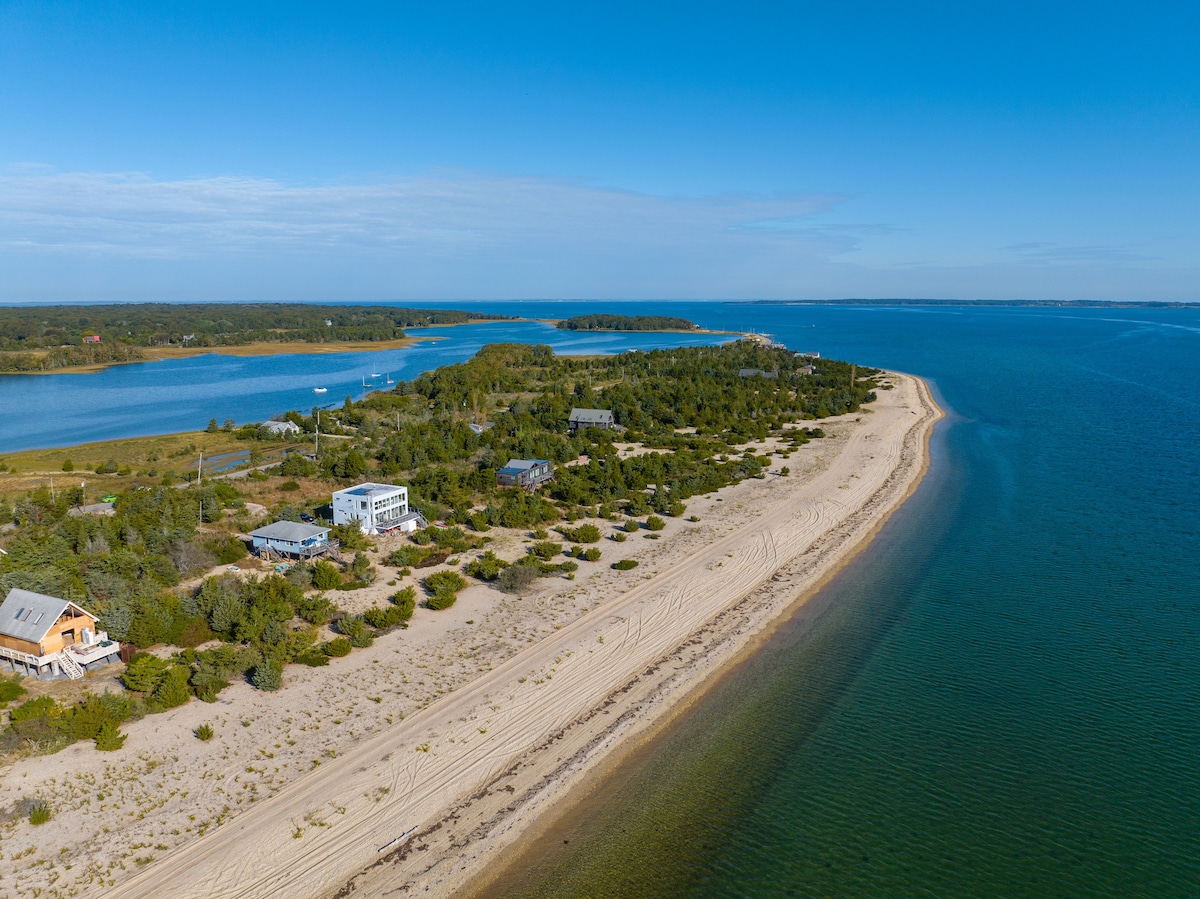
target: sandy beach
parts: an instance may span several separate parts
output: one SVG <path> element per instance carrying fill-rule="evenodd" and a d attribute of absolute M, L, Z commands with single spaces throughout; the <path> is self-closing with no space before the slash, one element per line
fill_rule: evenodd
<path fill-rule="evenodd" d="M 243 684 L 232 686 L 212 706 L 197 702 L 129 725 L 125 749 L 105 754 L 81 743 L 53 756 L 25 758 L 0 773 L 0 809 L 39 797 L 55 805 L 55 818 L 35 830 L 24 821 L 0 821 L 0 840 L 14 863 L 0 875 L 0 894 L 219 897 L 454 894 L 479 885 L 507 848 L 616 752 L 630 745 L 737 658 L 853 555 L 914 489 L 926 464 L 927 437 L 941 414 L 918 379 L 890 374 L 895 390 L 882 390 L 868 411 L 821 423 L 828 436 L 774 461 L 767 475 L 688 502 L 688 514 L 700 520 L 671 519 L 657 541 L 635 533 L 625 543 L 602 541 L 603 561 L 581 564 L 576 580 L 546 579 L 521 598 L 474 585 L 446 612 L 419 611 L 412 625 L 322 669 L 288 668 L 283 691 L 265 695 Z M 512 536 L 492 546 L 505 559 L 521 550 Z M 640 562 L 632 571 L 612 571 L 608 564 L 626 556 Z M 205 744 L 192 733 L 210 722 L 217 736 Z M 379 599 L 364 592 L 354 600 L 368 606 Z"/>

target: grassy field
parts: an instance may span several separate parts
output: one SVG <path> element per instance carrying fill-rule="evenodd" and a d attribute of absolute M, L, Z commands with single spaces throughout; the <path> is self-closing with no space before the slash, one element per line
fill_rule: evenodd
<path fill-rule="evenodd" d="M 279 460 L 289 447 L 312 446 L 307 444 L 238 440 L 231 433 L 199 431 L 157 436 L 105 441 L 62 448 L 31 450 L 0 455 L 0 464 L 8 467 L 0 473 L 0 498 L 9 502 L 53 479 L 58 486 L 72 487 L 84 481 L 87 502 L 94 502 L 106 495 L 134 486 L 162 483 L 164 476 L 174 480 L 196 470 L 200 452 L 204 454 L 206 472 L 217 465 L 248 457 L 252 449 L 262 464 Z M 118 472 L 97 474 L 94 467 L 115 464 Z M 63 471 L 68 459 L 73 467 L 73 471 Z"/>

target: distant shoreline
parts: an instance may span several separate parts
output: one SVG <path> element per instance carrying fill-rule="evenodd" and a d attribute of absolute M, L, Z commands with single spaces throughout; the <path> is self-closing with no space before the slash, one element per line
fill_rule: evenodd
<path fill-rule="evenodd" d="M 1200 302 L 1162 301 L 1053 300 L 975 300 L 899 298 L 891 299 L 845 299 L 801 300 L 729 300 L 717 301 L 725 305 L 835 306 L 888 306 L 1005 307 L 1019 308 L 1030 307 L 1061 308 L 1146 308 L 1151 309 L 1172 308 L 1193 309 L 1200 308 Z"/>

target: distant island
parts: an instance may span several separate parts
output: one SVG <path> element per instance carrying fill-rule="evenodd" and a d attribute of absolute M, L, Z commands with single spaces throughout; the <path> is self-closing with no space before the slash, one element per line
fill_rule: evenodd
<path fill-rule="evenodd" d="M 556 326 L 559 330 L 588 331 L 694 331 L 700 330 L 695 323 L 683 318 L 664 316 L 628 316 L 616 314 L 592 314 L 572 317 L 558 322 Z"/>
<path fill-rule="evenodd" d="M 404 329 L 492 320 L 510 320 L 512 316 L 453 310 L 438 310 L 376 306 L 344 306 L 297 304 L 156 304 L 0 307 L 0 373 L 38 373 L 71 369 L 101 368 L 108 365 L 211 352 L 232 352 L 231 348 L 259 348 L 256 352 L 339 352 L 400 345 L 408 338 Z"/>

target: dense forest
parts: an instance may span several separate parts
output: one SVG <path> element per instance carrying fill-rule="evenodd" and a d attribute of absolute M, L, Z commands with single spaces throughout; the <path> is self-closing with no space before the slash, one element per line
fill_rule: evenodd
<path fill-rule="evenodd" d="M 405 337 L 404 329 L 486 320 L 506 319 L 510 316 L 451 310 L 429 310 L 379 306 L 325 306 L 298 304 L 215 305 L 211 304 L 118 304 L 90 306 L 0 307 L 0 372 L 46 371 L 69 366 L 136 361 L 146 358 L 141 348 L 164 347 L 217 347 L 276 342 L 328 343 L 390 341 Z"/>
<path fill-rule="evenodd" d="M 141 487 L 118 495 L 113 516 L 71 514 L 82 496 L 39 488 L 0 512 L 0 524 L 14 522 L 0 557 L 0 595 L 16 586 L 74 600 L 97 614 L 112 637 L 142 648 L 164 642 L 181 648 L 172 662 L 137 656 L 124 678 L 135 697 L 63 708 L 45 704 L 14 712 L 0 751 L 32 739 L 51 746 L 94 736 L 102 724 L 111 739 L 120 720 L 186 702 L 191 695 L 210 702 L 233 678 L 244 677 L 260 689 L 278 688 L 286 664 L 320 665 L 408 621 L 422 586 L 428 609 L 446 608 L 469 576 L 514 591 L 538 577 L 566 573 L 600 558 L 600 549 L 577 546 L 564 561 L 562 545 L 546 538 L 550 526 L 571 542 L 596 542 L 600 530 L 581 518 L 658 529 L 664 516 L 682 516 L 689 498 L 760 474 L 769 461 L 746 445 L 773 434 L 793 449 L 823 434 L 819 429 L 796 427 L 807 420 L 856 410 L 874 399 L 877 371 L 823 359 L 815 370 L 786 350 L 740 341 L 723 346 L 632 352 L 610 357 L 558 357 L 546 346 L 489 345 L 468 361 L 437 370 L 321 415 L 321 432 L 343 434 L 345 439 L 322 441 L 319 456 L 297 450 L 272 469 L 251 472 L 250 483 L 278 483 L 277 500 L 265 516 L 251 516 L 244 498 L 247 481 Z M 325 560 L 242 580 L 213 569 L 243 560 L 248 550 L 238 535 L 275 520 L 328 515 L 329 492 L 367 478 L 409 485 L 411 504 L 444 526 L 414 533 L 410 544 L 387 560 L 403 579 L 414 569 L 451 560 L 457 565 L 397 590 L 387 605 L 360 615 L 346 615 L 337 606 L 338 591 L 358 589 L 379 577 L 358 527 L 334 528 L 344 557 L 340 567 Z M 495 472 L 511 458 L 545 458 L 556 463 L 555 479 L 536 492 L 497 488 Z M 536 539 L 525 558 L 509 561 L 478 552 L 492 527 L 531 528 Z M 567 419 L 572 406 L 612 409 L 618 429 L 568 432 Z M 287 416 L 311 435 L 317 424 L 310 415 L 295 410 Z M 653 451 L 621 458 L 615 443 L 640 443 Z M 316 486 L 305 504 L 293 499 L 299 481 Z M 247 426 L 237 436 L 252 442 L 264 435 Z M 773 378 L 740 376 L 749 368 L 775 373 Z M 318 628 L 330 624 L 336 636 L 320 643 Z M 178 585 L 206 573 L 210 575 L 188 590 Z M 191 649 L 216 638 L 220 645 L 202 650 Z"/>
<path fill-rule="evenodd" d="M 572 317 L 558 322 L 556 328 L 563 330 L 646 331 L 690 331 L 699 329 L 696 324 L 686 319 L 666 316 L 629 316 L 614 314 L 592 314 Z"/>

